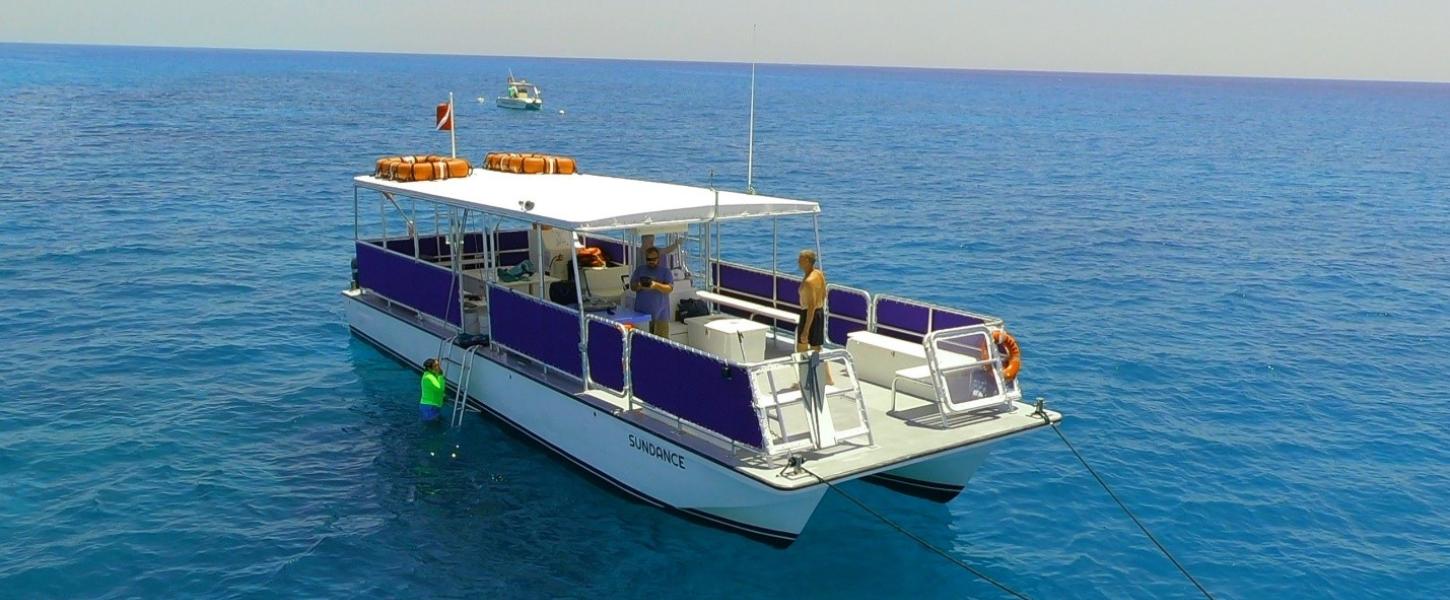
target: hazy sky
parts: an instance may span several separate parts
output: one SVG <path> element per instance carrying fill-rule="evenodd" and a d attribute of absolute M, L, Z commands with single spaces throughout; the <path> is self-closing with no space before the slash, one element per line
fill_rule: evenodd
<path fill-rule="evenodd" d="M 1450 81 L 1450 0 L 879 0 L 671 1 L 655 0 L 431 0 L 424 2 L 401 0 L 0 0 L 0 41 L 656 59 L 746 61 L 751 58 L 751 26 L 758 26 L 755 56 L 762 62 L 949 67 L 969 68 Z"/>

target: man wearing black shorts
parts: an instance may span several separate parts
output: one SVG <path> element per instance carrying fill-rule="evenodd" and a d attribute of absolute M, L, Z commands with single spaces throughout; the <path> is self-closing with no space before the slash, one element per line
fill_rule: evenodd
<path fill-rule="evenodd" d="M 801 308 L 798 318 L 795 341 L 796 352 L 803 352 L 808 348 L 819 353 L 824 343 L 825 314 L 824 310 L 827 284 L 823 271 L 817 268 L 818 258 L 814 251 L 807 249 L 801 251 L 798 257 L 798 265 L 804 274 L 799 289 L 799 295 Z M 826 384 L 832 383 L 832 378 L 827 368 Z"/>

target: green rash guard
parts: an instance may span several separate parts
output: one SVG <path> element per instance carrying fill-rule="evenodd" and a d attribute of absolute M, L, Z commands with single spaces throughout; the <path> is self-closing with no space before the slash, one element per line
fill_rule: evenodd
<path fill-rule="evenodd" d="M 438 407 L 442 407 L 444 403 L 444 397 L 446 386 L 442 376 L 432 372 L 424 372 L 421 382 L 421 395 L 420 404 Z"/>

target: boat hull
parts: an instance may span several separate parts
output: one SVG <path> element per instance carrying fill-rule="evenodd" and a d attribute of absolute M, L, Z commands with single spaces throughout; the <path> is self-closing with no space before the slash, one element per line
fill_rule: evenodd
<path fill-rule="evenodd" d="M 533 110 L 537 111 L 542 109 L 542 101 L 524 100 L 504 97 L 500 97 L 495 100 L 498 107 L 505 108 L 523 110 Z"/>
<path fill-rule="evenodd" d="M 869 476 L 867 480 L 904 493 L 943 503 L 951 501 L 962 491 L 980 466 L 985 462 L 995 443 L 969 447 L 947 455 L 932 457 L 922 461 L 891 469 Z"/>
<path fill-rule="evenodd" d="M 581 468 L 642 501 L 777 545 L 788 545 L 799 535 L 827 489 L 824 484 L 791 490 L 774 488 L 601 408 L 534 377 L 483 356 L 477 356 L 465 385 L 470 402 Z M 344 303 L 352 332 L 419 371 L 422 361 L 437 354 L 441 338 L 410 320 L 383 311 L 362 300 L 356 292 L 344 292 Z M 463 350 L 447 343 L 445 349 L 461 361 Z"/>

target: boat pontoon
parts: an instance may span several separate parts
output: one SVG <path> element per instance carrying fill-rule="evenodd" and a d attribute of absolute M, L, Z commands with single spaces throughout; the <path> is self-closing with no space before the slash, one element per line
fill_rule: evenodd
<path fill-rule="evenodd" d="M 1004 324 L 995 317 L 832 283 L 827 290 L 826 344 L 822 352 L 794 352 L 799 278 L 776 269 L 775 242 L 768 268 L 720 259 L 720 232 L 734 225 L 770 227 L 794 218 L 817 225 L 820 207 L 813 202 L 595 175 L 517 174 L 478 169 L 463 178 L 405 183 L 362 175 L 355 178 L 355 283 L 343 296 L 351 331 L 417 370 L 430 357 L 441 356 L 453 395 L 455 425 L 471 409 L 496 417 L 581 468 L 645 502 L 782 545 L 797 538 L 831 483 L 865 478 L 942 502 L 956 496 L 998 443 L 1062 418 L 1024 404 L 1016 382 L 1003 376 L 1001 351 L 990 339 Z M 687 299 L 699 314 L 671 324 L 667 337 L 651 335 L 626 285 L 647 234 L 656 236 L 676 277 L 670 306 Z M 573 258 L 580 247 L 598 248 L 606 263 L 588 267 Z"/>

